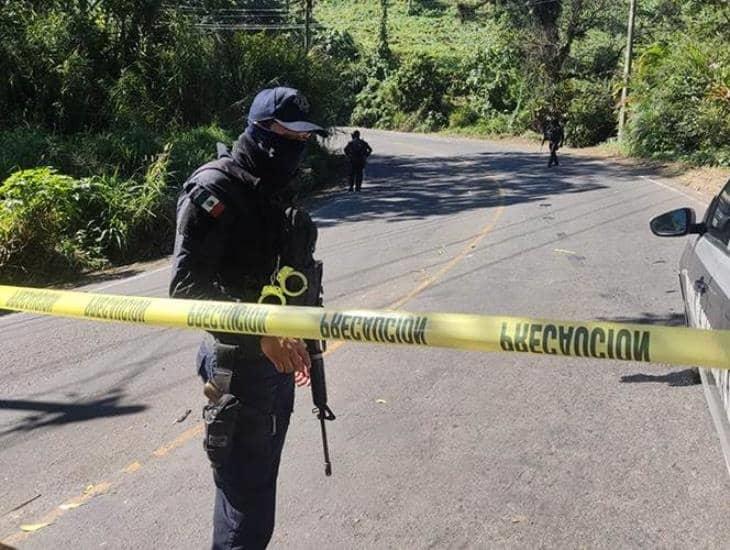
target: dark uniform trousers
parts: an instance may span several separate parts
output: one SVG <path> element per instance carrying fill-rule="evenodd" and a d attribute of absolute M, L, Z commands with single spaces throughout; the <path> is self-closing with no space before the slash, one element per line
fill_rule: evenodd
<path fill-rule="evenodd" d="M 550 167 L 554 164 L 559 165 L 557 154 L 558 146 L 558 142 L 551 141 L 549 144 L 550 156 L 549 160 L 548 167 Z"/>
<path fill-rule="evenodd" d="M 349 190 L 352 191 L 360 191 L 363 179 L 364 163 L 359 163 L 351 162 L 351 168 L 349 182 Z"/>
<path fill-rule="evenodd" d="M 275 522 L 276 484 L 282 451 L 294 402 L 294 385 L 292 376 L 278 373 L 271 362 L 262 356 L 239 359 L 235 367 L 230 391 L 241 400 L 243 407 L 235 432 L 232 455 L 223 467 L 214 468 L 214 479 L 216 487 L 214 511 L 213 550 L 258 550 L 266 547 L 272 535 Z M 216 358 L 210 342 L 205 341 L 198 354 L 199 372 L 205 381 L 216 367 Z"/>

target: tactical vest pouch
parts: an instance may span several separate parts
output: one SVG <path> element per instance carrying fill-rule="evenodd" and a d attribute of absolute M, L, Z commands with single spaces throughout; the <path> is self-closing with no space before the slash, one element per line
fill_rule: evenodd
<path fill-rule="evenodd" d="M 203 445 L 207 455 L 213 467 L 221 467 L 226 464 L 231 454 L 236 426 L 241 410 L 241 403 L 234 395 L 226 393 L 216 402 L 210 402 L 203 409 L 203 418 L 205 425 L 205 433 Z"/>

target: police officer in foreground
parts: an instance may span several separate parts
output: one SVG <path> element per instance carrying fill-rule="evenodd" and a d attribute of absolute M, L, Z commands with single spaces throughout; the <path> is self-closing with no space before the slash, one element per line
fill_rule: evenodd
<path fill-rule="evenodd" d="M 349 182 L 349 191 L 361 191 L 361 187 L 363 178 L 363 172 L 368 157 L 372 154 L 372 150 L 368 143 L 361 139 L 359 130 L 355 130 L 351 135 L 352 140 L 348 143 L 344 149 L 344 153 L 350 159 L 351 167 Z"/>
<path fill-rule="evenodd" d="M 178 201 L 174 267 L 169 295 L 180 298 L 257 302 L 263 287 L 271 283 L 279 269 L 287 232 L 287 190 L 294 177 L 311 134 L 327 135 L 323 128 L 307 121 L 308 101 L 297 89 L 279 87 L 262 91 L 255 97 L 248 114 L 248 126 L 229 152 L 219 145 L 218 159 L 199 168 L 186 181 Z M 213 541 L 213 549 L 265 549 L 273 532 L 278 468 L 294 399 L 294 386 L 308 384 L 310 360 L 305 344 L 298 339 L 213 333 L 200 346 L 197 362 L 209 403 L 204 410 L 206 429 L 204 445 L 213 467 L 216 488 Z"/>

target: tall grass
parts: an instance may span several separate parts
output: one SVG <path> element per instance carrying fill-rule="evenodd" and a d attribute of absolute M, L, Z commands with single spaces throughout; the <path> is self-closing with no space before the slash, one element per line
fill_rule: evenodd
<path fill-rule="evenodd" d="M 147 257 L 169 251 L 174 217 L 174 190 L 166 185 L 169 148 L 153 160 L 141 181 L 127 180 L 111 175 L 77 179 L 60 174 L 53 168 L 35 168 L 15 172 L 0 185 L 0 278 L 5 282 L 30 283 L 65 279 L 85 270 L 101 268 L 112 263 Z"/>

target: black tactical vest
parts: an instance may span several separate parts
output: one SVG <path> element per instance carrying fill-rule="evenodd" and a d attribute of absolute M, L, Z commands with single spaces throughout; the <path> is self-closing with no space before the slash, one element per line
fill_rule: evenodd
<path fill-rule="evenodd" d="M 183 186 L 188 198 L 200 185 L 224 203 L 225 209 L 218 222 L 224 225 L 222 248 L 223 252 L 218 271 L 218 282 L 227 295 L 248 302 L 257 302 L 262 286 L 270 283 L 279 266 L 286 230 L 286 216 L 283 208 L 264 196 L 257 188 L 260 180 L 247 172 L 229 156 L 222 157 L 199 168 Z"/>

